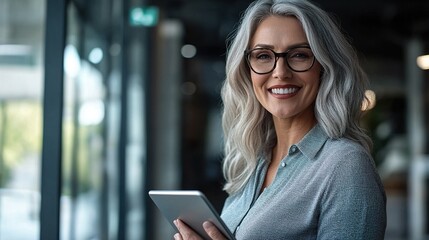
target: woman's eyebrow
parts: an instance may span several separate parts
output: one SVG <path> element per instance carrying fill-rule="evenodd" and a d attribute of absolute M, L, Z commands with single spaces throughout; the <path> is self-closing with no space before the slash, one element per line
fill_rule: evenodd
<path fill-rule="evenodd" d="M 273 45 L 263 44 L 257 44 L 252 48 L 263 48 L 274 49 L 274 46 Z"/>
<path fill-rule="evenodd" d="M 305 47 L 303 46 L 308 47 L 309 45 L 309 43 L 307 42 L 300 42 L 302 43 L 297 43 L 290 45 L 286 48 L 286 50 L 298 47 Z M 273 45 L 267 44 L 257 44 L 252 48 L 263 48 L 274 49 L 275 47 Z"/>

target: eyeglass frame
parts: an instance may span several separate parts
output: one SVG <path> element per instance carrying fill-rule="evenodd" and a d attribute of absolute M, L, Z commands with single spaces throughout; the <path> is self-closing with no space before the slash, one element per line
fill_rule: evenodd
<path fill-rule="evenodd" d="M 277 60 L 281 57 L 285 58 L 286 63 L 289 69 L 295 72 L 305 72 L 310 70 L 313 66 L 315 61 L 315 57 L 313 53 L 312 59 L 313 58 L 311 65 L 307 69 L 298 71 L 294 69 L 290 66 L 288 59 L 287 61 L 287 56 L 289 52 L 298 48 L 307 48 L 311 50 L 310 46 L 305 45 L 303 46 L 298 46 L 288 49 L 287 51 L 278 53 L 273 50 L 269 48 L 259 47 L 260 48 L 249 49 L 244 51 L 244 56 L 249 67 L 253 72 L 260 75 L 267 74 L 273 72 L 277 65 Z M 254 70 L 250 62 L 249 56 L 251 52 L 259 49 L 263 49 L 271 51 L 274 55 L 275 59 L 273 67 L 270 71 L 262 73 L 260 73 Z"/>

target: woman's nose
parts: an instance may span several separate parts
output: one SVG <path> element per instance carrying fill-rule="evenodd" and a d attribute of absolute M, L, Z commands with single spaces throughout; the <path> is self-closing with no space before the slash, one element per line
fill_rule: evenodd
<path fill-rule="evenodd" d="M 277 61 L 275 67 L 273 71 L 273 76 L 281 79 L 290 78 L 292 74 L 292 70 L 289 67 L 285 59 L 286 58 L 280 57 Z"/>

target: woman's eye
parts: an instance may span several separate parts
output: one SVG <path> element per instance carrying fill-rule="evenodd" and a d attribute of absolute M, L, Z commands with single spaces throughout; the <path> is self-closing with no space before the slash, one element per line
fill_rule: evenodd
<path fill-rule="evenodd" d="M 303 58 L 303 59 L 311 57 L 309 55 L 309 54 L 301 52 L 296 52 L 298 53 L 293 53 L 293 54 L 289 56 L 292 58 Z"/>
<path fill-rule="evenodd" d="M 289 56 L 289 58 L 296 59 L 308 59 L 312 57 L 312 55 L 311 51 L 307 50 L 298 49 L 294 51 L 293 51 L 288 54 Z"/>
<path fill-rule="evenodd" d="M 269 52 L 263 51 L 256 51 L 252 54 L 252 58 L 254 58 L 256 60 L 261 61 L 265 61 L 272 60 L 273 58 L 273 54 Z"/>
<path fill-rule="evenodd" d="M 256 57 L 259 59 L 271 59 L 271 56 L 268 54 L 260 54 Z"/>

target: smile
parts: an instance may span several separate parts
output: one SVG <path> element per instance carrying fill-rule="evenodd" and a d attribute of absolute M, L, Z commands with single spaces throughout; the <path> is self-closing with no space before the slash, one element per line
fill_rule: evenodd
<path fill-rule="evenodd" d="M 273 94 L 291 94 L 296 92 L 300 89 L 298 88 L 274 88 L 270 90 Z"/>

